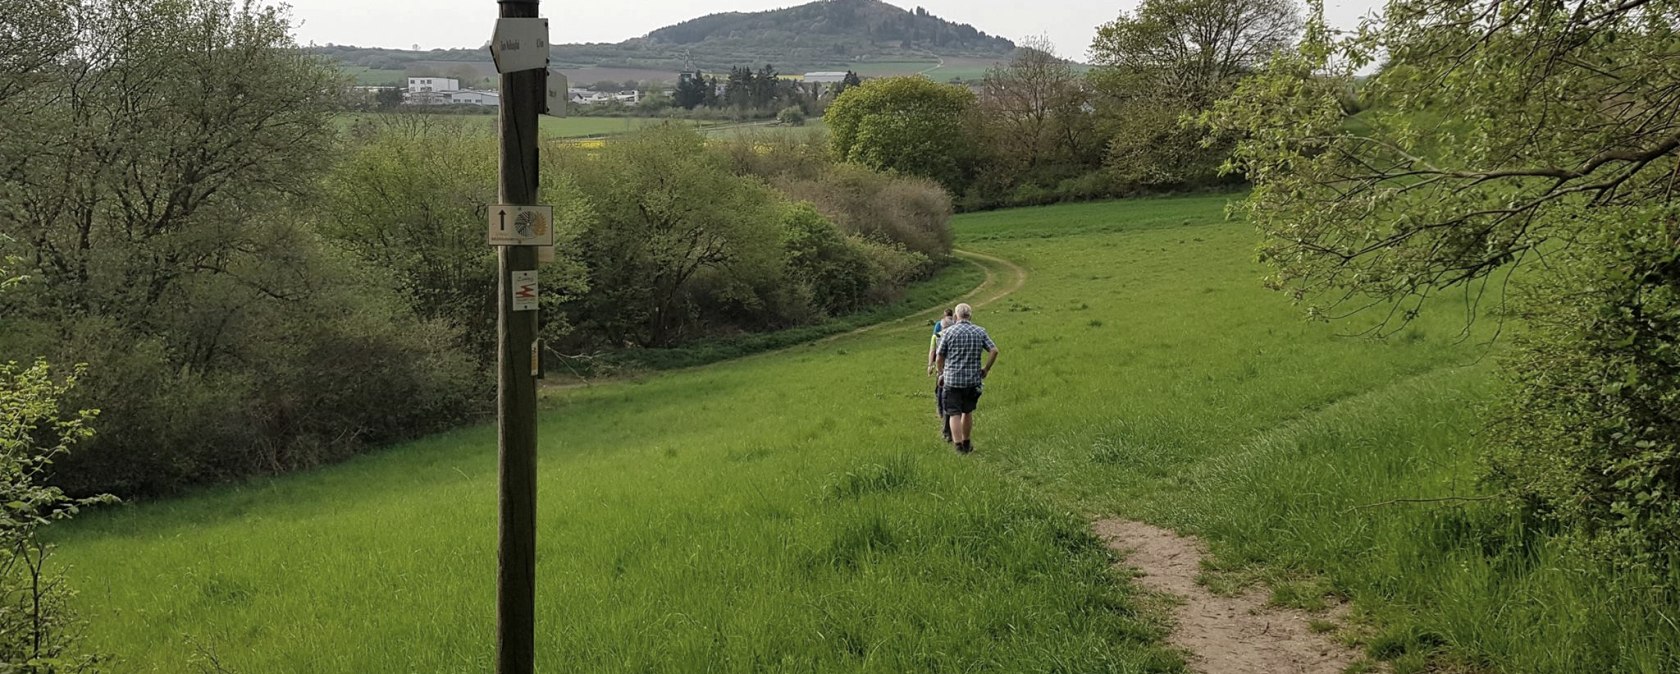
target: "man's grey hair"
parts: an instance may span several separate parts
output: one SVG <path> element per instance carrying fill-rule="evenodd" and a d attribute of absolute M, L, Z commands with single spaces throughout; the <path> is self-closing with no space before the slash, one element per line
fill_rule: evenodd
<path fill-rule="evenodd" d="M 955 316 L 959 319 L 969 319 L 972 317 L 973 309 L 968 303 L 963 303 L 955 306 Z"/>

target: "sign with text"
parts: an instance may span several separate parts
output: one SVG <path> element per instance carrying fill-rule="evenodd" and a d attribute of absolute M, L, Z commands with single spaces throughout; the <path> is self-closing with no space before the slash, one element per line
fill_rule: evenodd
<path fill-rule="evenodd" d="M 512 311 L 518 312 L 538 310 L 539 298 L 538 271 L 513 271 L 512 276 L 511 290 L 512 296 Z"/>
<path fill-rule="evenodd" d="M 490 45 L 497 72 L 501 74 L 546 68 L 549 63 L 549 36 L 547 19 L 537 18 L 499 18 Z"/>
<path fill-rule="evenodd" d="M 492 205 L 489 209 L 489 221 L 488 242 L 494 246 L 552 246 L 554 242 L 553 206 Z"/>
<path fill-rule="evenodd" d="M 565 74 L 557 72 L 549 72 L 547 80 L 547 90 L 544 114 L 556 117 L 566 117 L 570 97 L 569 90 L 569 79 Z"/>

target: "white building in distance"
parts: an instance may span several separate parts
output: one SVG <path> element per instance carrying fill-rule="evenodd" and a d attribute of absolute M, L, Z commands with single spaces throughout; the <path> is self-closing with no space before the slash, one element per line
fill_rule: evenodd
<path fill-rule="evenodd" d="M 499 106 L 499 92 L 491 91 L 464 90 L 446 92 L 450 104 L 462 104 L 488 106 Z"/>
<path fill-rule="evenodd" d="M 578 105 L 593 105 L 614 102 L 630 105 L 635 105 L 641 101 L 641 92 L 632 90 L 621 91 L 616 93 L 597 92 L 586 89 L 574 88 L 569 88 L 569 96 L 571 103 Z"/>
<path fill-rule="evenodd" d="M 407 90 L 405 94 L 405 102 L 412 105 L 464 105 L 499 106 L 499 92 L 479 90 L 461 89 L 458 79 L 441 77 L 409 77 Z"/>
<path fill-rule="evenodd" d="M 409 93 L 430 92 L 441 92 L 456 91 L 461 89 L 459 80 L 455 78 L 433 77 L 408 77 L 407 82 L 407 89 Z"/>

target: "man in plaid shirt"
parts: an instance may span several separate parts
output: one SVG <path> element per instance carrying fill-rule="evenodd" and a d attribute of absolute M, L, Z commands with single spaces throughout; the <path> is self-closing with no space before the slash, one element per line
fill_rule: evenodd
<path fill-rule="evenodd" d="M 955 317 L 958 322 L 942 332 L 937 351 L 938 367 L 942 373 L 944 388 L 944 412 L 949 415 L 951 433 L 957 450 L 965 454 L 973 451 L 971 437 L 974 413 L 982 392 L 983 382 L 998 359 L 999 350 L 984 329 L 972 323 L 972 307 L 965 303 L 955 307 Z M 983 355 L 988 357 L 983 367 L 981 363 Z"/>

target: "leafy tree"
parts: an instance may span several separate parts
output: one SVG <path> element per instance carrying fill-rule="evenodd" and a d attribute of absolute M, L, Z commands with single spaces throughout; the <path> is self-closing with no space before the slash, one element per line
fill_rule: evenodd
<path fill-rule="evenodd" d="M 860 243 L 849 238 L 809 204 L 797 204 L 789 208 L 783 217 L 784 239 L 789 255 L 789 275 L 811 298 L 814 305 L 830 315 L 839 315 L 862 309 L 868 304 L 873 294 L 880 290 L 882 270 L 874 264 Z"/>
<path fill-rule="evenodd" d="M 799 106 L 790 106 L 780 111 L 777 116 L 778 123 L 787 126 L 803 126 L 806 122 L 806 117 L 804 112 Z"/>
<path fill-rule="evenodd" d="M 497 252 L 484 241 L 485 210 L 496 201 L 496 138 L 488 133 L 472 133 L 457 122 L 405 116 L 369 131 L 370 136 L 353 148 L 327 179 L 326 198 L 319 219 L 320 232 L 371 267 L 386 270 L 416 316 L 453 325 L 468 339 L 464 346 L 484 360 L 495 357 Z M 594 213 L 575 187 L 559 170 L 541 171 L 543 201 L 555 205 L 556 259 L 543 270 L 544 331 L 554 340 L 571 328 L 557 307 L 584 287 L 583 269 L 574 256 L 574 240 L 588 225 Z"/>
<path fill-rule="evenodd" d="M 91 363 L 72 404 L 97 400 L 106 432 L 58 463 L 55 479 L 68 493 L 158 493 L 193 483 L 308 466 L 470 415 L 478 382 L 454 348 L 452 327 L 416 320 L 389 292 L 324 245 L 299 212 L 313 200 L 338 140 L 331 118 L 341 106 L 342 78 L 333 68 L 296 49 L 281 11 L 226 1 L 104 0 L 65 4 L 43 0 L 26 7 L 63 10 L 54 58 L 32 60 L 34 70 L 4 73 L 5 122 L 25 118 L 29 125 L 1 135 L 0 234 L 10 238 L 30 283 L 0 296 L 0 345 L 7 353 Z"/>
<path fill-rule="evenodd" d="M 873 80 L 848 90 L 831 105 L 825 116 L 831 132 L 831 148 L 837 158 L 872 168 L 931 178 L 953 191 L 960 190 L 967 178 L 974 150 L 972 130 L 976 96 L 966 88 L 936 83 L 920 77 L 899 77 Z"/>
<path fill-rule="evenodd" d="M 756 85 L 756 76 L 749 67 L 737 66 L 732 69 L 726 82 L 722 101 L 729 106 L 743 112 L 755 106 Z"/>
<path fill-rule="evenodd" d="M 849 88 L 861 85 L 862 81 L 856 72 L 848 70 L 842 80 L 837 86 L 835 90 L 835 96 L 837 97 Z"/>
<path fill-rule="evenodd" d="M 702 89 L 703 96 L 702 103 L 705 107 L 714 108 L 722 107 L 721 93 L 722 87 L 716 77 L 706 77 Z"/>
<path fill-rule="evenodd" d="M 1088 99 L 1082 80 L 1069 62 L 1057 56 L 1049 39 L 1037 38 L 1025 41 L 1010 62 L 990 69 L 984 78 L 979 102 L 990 152 L 987 164 L 1008 184 L 1039 178 L 1085 173 L 1101 167 L 1104 139 L 1096 131 L 1092 117 L 1087 111 Z"/>
<path fill-rule="evenodd" d="M 707 150 L 705 138 L 690 128 L 664 125 L 615 141 L 601 150 L 562 158 L 569 164 L 566 170 L 594 205 L 598 216 L 580 239 L 579 250 L 589 274 L 588 290 L 571 308 L 584 334 L 609 345 L 668 346 L 693 336 L 708 322 L 699 310 L 705 305 L 721 311 L 751 310 L 764 305 L 782 283 L 785 261 L 776 213 L 778 199 L 758 182 L 731 175 L 720 156 Z"/>
<path fill-rule="evenodd" d="M 79 371 L 58 381 L 44 361 L 25 368 L 13 362 L 0 363 L 0 502 L 5 503 L 0 509 L 0 670 L 44 674 L 94 671 L 100 659 L 77 652 L 76 624 L 67 604 L 73 594 L 48 564 L 53 549 L 40 539 L 41 529 L 74 516 L 83 508 L 116 502 L 110 497 L 69 498 L 61 489 L 43 484 L 55 461 L 69 453 L 74 446 L 94 435 L 90 425 L 98 411 L 84 410 L 68 415 L 60 413 L 62 399 L 75 385 Z"/>
<path fill-rule="evenodd" d="M 1130 83 L 1146 87 L 1137 97 L 1170 95 L 1194 106 L 1204 106 L 1226 95 L 1240 78 L 1266 63 L 1276 52 L 1291 47 L 1302 26 L 1297 6 L 1290 0 L 1145 0 L 1134 14 L 1126 14 L 1100 27 L 1091 48 L 1094 61 Z"/>
<path fill-rule="evenodd" d="M 246 215 L 281 206 L 283 200 L 310 187 L 334 138 L 330 118 L 338 104 L 338 75 L 333 69 L 291 49 L 284 18 L 270 9 L 235 10 L 213 3 L 149 3 L 133 7 L 91 2 L 79 7 L 79 31 L 39 87 L 75 86 L 77 97 L 27 97 L 35 115 L 57 117 L 61 122 L 33 128 L 25 136 L 41 143 L 39 151 L 0 159 L 0 165 L 16 165 L 8 183 L 9 198 L 0 202 L 0 225 L 24 246 L 40 280 L 54 288 L 49 299 L 62 308 L 119 316 L 130 324 L 148 324 L 182 286 L 197 278 L 223 277 L 276 296 L 287 293 L 276 282 L 243 272 L 239 266 L 265 257 L 274 232 L 257 222 L 245 228 Z M 136 29 L 148 22 L 208 31 L 204 39 L 187 39 L 169 31 Z"/>
<path fill-rule="evenodd" d="M 691 73 L 682 73 L 672 95 L 674 105 L 687 110 L 692 110 L 706 104 L 709 97 L 708 88 L 714 84 L 699 71 Z"/>
<path fill-rule="evenodd" d="M 1134 14 L 1125 14 L 1100 28 L 1090 50 L 1097 67 L 1091 75 L 1098 111 L 1105 121 L 1104 135 L 1110 138 L 1109 166 L 1122 181 L 1147 185 L 1175 185 L 1210 181 L 1229 152 L 1231 138 L 1209 138 L 1204 131 L 1181 123 L 1185 117 L 1198 114 L 1233 90 L 1241 78 L 1255 71 L 1281 49 L 1288 48 L 1302 25 L 1294 0 L 1145 0 Z"/>
<path fill-rule="evenodd" d="M 762 67 L 753 80 L 753 99 L 754 107 L 759 110 L 773 110 L 778 97 L 781 93 L 779 89 L 780 76 L 771 65 L 767 64 Z"/>
<path fill-rule="evenodd" d="M 22 264 L 22 258 L 7 251 L 7 246 L 11 243 L 11 239 L 0 233 L 0 291 L 4 291 L 25 280 L 24 276 L 14 276 L 14 270 Z"/>
<path fill-rule="evenodd" d="M 375 93 L 375 101 L 379 108 L 383 110 L 391 110 L 396 108 L 403 104 L 404 100 L 404 93 L 400 88 L 394 87 L 382 87 Z"/>
<path fill-rule="evenodd" d="M 1612 549 L 1648 553 L 1638 559 L 1656 563 L 1680 552 L 1680 422 L 1680 367 L 1673 346 L 1680 337 L 1676 243 L 1679 234 L 1680 94 L 1674 0 L 1592 0 L 1571 4 L 1404 0 L 1391 4 L 1384 19 L 1351 36 L 1336 35 L 1316 16 L 1304 43 L 1205 117 L 1217 129 L 1243 134 L 1232 164 L 1257 183 L 1245 209 L 1267 235 L 1264 255 L 1276 271 L 1271 280 L 1322 317 L 1375 301 L 1401 324 L 1444 289 L 1466 286 L 1474 299 L 1494 283 L 1515 282 L 1514 306 L 1525 327 L 1503 371 L 1513 385 L 1501 410 L 1493 477 L 1522 503 Z M 1385 53 L 1389 60 L 1361 91 L 1371 108 L 1350 120 L 1341 99 L 1361 69 Z M 1496 274 L 1515 265 L 1526 269 L 1508 277 Z"/>

